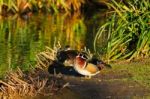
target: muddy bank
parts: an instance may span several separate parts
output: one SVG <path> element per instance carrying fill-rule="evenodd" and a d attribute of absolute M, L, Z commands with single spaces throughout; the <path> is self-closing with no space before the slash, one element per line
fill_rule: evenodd
<path fill-rule="evenodd" d="M 140 84 L 137 82 L 130 80 L 122 79 L 118 79 L 114 80 L 112 79 L 106 80 L 108 79 L 94 78 L 90 79 L 80 78 L 66 78 L 64 79 L 70 83 L 69 89 L 74 92 L 79 94 L 80 96 L 84 96 L 81 98 L 86 99 L 103 99 L 107 98 L 110 99 L 119 98 L 124 99 L 138 97 L 138 98 L 142 97 L 141 98 L 149 96 L 150 98 L 150 90 L 144 86 Z"/>
<path fill-rule="evenodd" d="M 61 79 L 64 82 L 68 83 L 67 86 L 56 93 L 52 96 L 47 96 L 37 95 L 34 99 L 73 99 L 141 99 L 150 98 L 150 91 L 148 87 L 143 85 L 142 84 L 131 79 L 134 75 L 133 75 L 128 71 L 120 69 L 115 72 L 112 70 L 105 70 L 100 74 L 95 76 L 90 79 L 88 79 L 84 77 L 69 76 L 63 75 Z"/>
<path fill-rule="evenodd" d="M 52 89 L 54 90 L 50 89 L 53 87 L 43 87 L 43 89 L 34 96 L 30 97 L 32 96 L 25 97 L 23 98 L 25 99 L 66 99 L 131 99 L 135 98 L 138 99 L 150 97 L 150 92 L 149 88 L 143 85 L 142 84 L 131 79 L 134 76 L 128 71 L 119 69 L 116 73 L 112 70 L 107 70 L 95 76 L 90 79 L 86 79 L 88 78 L 77 76 L 79 77 L 73 76 L 65 76 L 67 75 L 56 76 L 58 77 L 56 83 L 57 87 L 54 88 L 58 88 L 56 90 Z M 53 77 L 52 83 L 54 80 L 53 75 L 47 74 L 47 71 L 43 74 L 47 76 L 39 76 L 42 78 L 44 77 L 48 79 L 52 79 Z M 53 84 L 47 82 L 46 84 L 47 86 L 51 85 L 50 86 Z M 20 99 L 24 97 L 17 96 L 15 96 L 19 99 Z"/>

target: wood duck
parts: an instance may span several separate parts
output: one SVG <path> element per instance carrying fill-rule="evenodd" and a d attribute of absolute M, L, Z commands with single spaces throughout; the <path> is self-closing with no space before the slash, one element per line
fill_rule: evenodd
<path fill-rule="evenodd" d="M 80 54 L 76 56 L 74 64 L 74 68 L 78 73 L 82 75 L 87 76 L 88 76 L 90 79 L 92 75 L 93 76 L 101 72 L 99 71 L 101 70 L 105 67 L 107 67 L 111 68 L 111 66 L 107 64 L 102 61 L 97 59 L 98 58 L 93 58 L 89 60 L 87 58 L 85 55 L 80 53 Z"/>

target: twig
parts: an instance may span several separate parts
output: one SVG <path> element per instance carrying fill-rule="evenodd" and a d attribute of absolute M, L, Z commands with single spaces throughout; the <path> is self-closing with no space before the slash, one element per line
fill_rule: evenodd
<path fill-rule="evenodd" d="M 38 56 L 36 56 L 38 61 L 43 67 L 47 67 L 40 59 Z"/>
<path fill-rule="evenodd" d="M 13 90 L 16 88 L 6 83 L 1 80 L 0 79 L 0 83 L 1 83 L 10 88 Z"/>
<path fill-rule="evenodd" d="M 47 78 L 46 80 L 42 81 L 42 86 L 38 89 L 38 93 L 39 92 L 43 89 L 46 84 L 48 80 Z"/>

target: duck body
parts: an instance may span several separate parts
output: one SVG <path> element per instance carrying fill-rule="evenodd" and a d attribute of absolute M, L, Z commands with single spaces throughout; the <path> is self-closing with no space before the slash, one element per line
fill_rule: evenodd
<path fill-rule="evenodd" d="M 66 66 L 73 66 L 74 64 L 74 60 L 77 55 L 78 55 L 78 51 L 76 50 L 62 50 L 58 52 L 56 58 L 57 56 L 57 60 Z"/>
<path fill-rule="evenodd" d="M 102 61 L 95 58 L 89 59 L 88 60 L 85 56 L 84 58 L 84 55 L 80 54 L 81 55 L 76 56 L 74 64 L 74 69 L 79 73 L 82 75 L 87 76 L 89 77 L 94 76 L 100 73 L 101 70 L 106 66 L 107 66 L 107 64 L 103 62 Z"/>
<path fill-rule="evenodd" d="M 65 65 L 66 66 L 73 66 L 74 64 L 74 60 L 77 55 L 78 55 L 79 51 L 77 50 L 75 50 L 71 49 L 69 45 L 67 45 L 63 48 L 60 48 L 57 53 L 56 55 L 57 61 Z"/>
<path fill-rule="evenodd" d="M 95 75 L 101 72 L 99 70 L 95 65 L 91 64 L 88 64 L 85 68 L 81 68 L 75 65 L 74 68 L 78 73 L 85 76 L 89 76 L 90 77 Z"/>

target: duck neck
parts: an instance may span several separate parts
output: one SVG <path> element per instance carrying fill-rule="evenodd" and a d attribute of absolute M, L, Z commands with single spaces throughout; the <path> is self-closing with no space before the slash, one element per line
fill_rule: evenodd
<path fill-rule="evenodd" d="M 77 68 L 83 68 L 81 69 L 85 68 L 87 63 L 86 60 L 80 57 L 76 57 L 75 62 L 75 66 L 79 67 Z"/>

